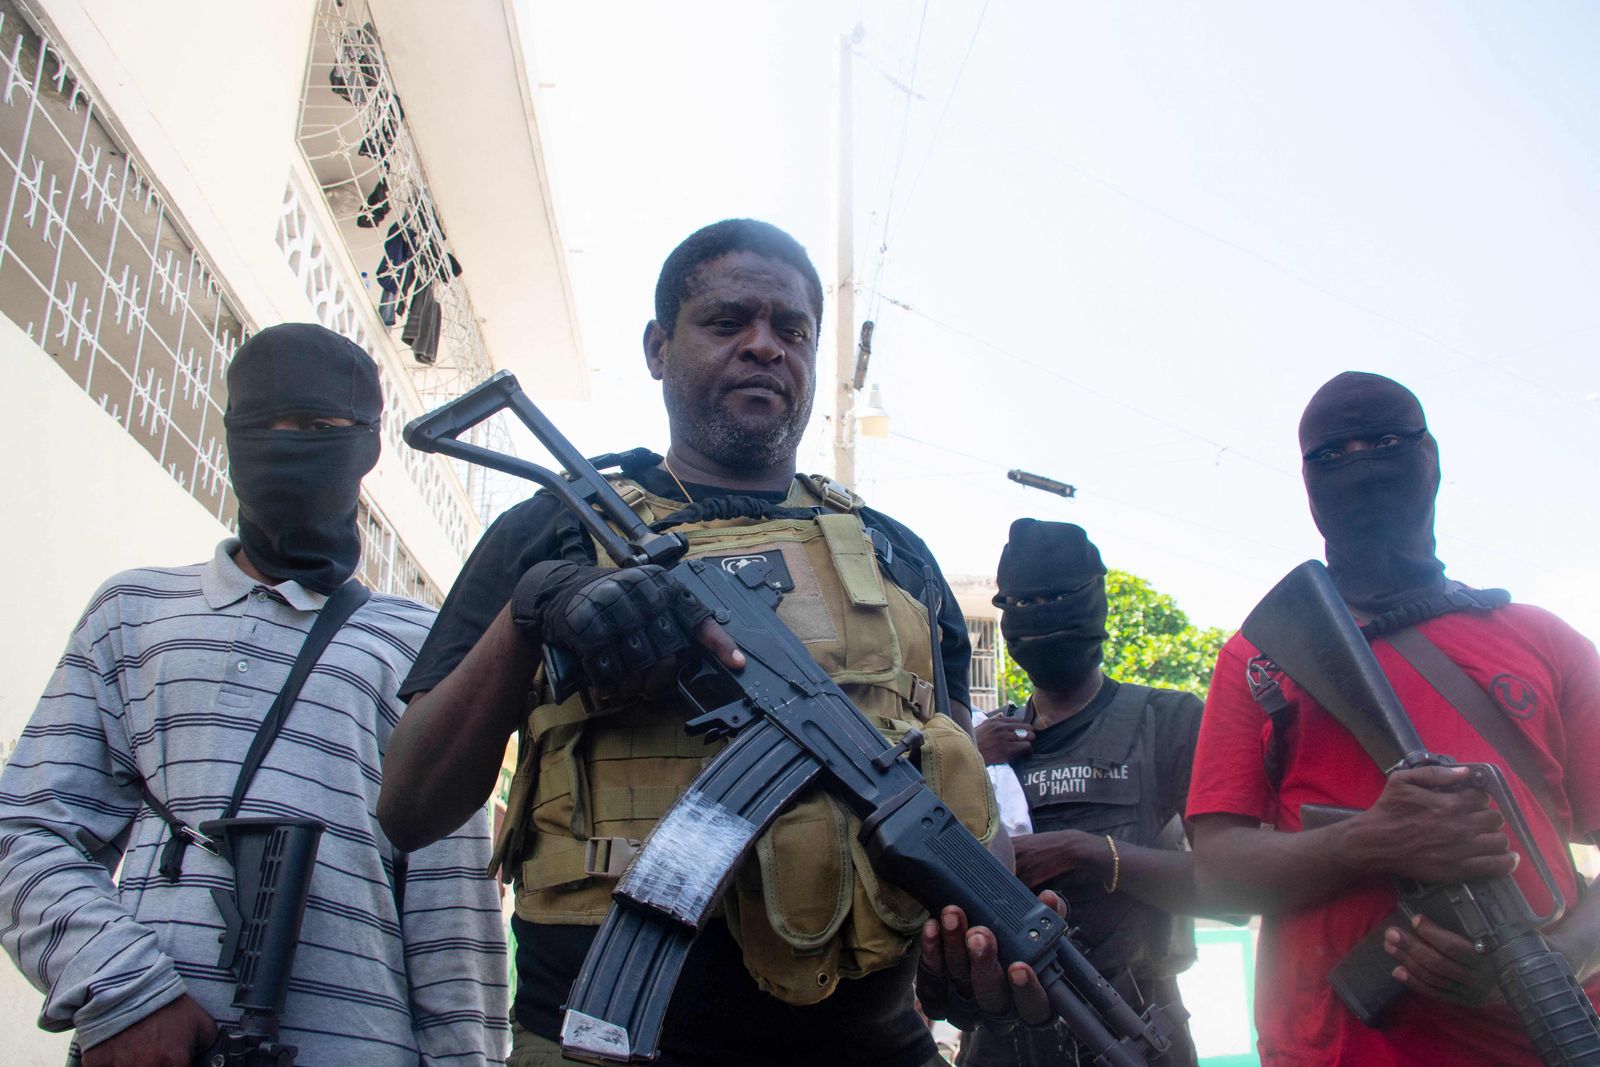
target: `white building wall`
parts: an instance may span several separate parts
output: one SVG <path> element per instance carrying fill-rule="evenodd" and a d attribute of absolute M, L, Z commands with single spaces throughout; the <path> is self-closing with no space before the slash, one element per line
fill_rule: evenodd
<path fill-rule="evenodd" d="M 307 318 L 309 310 L 274 243 L 279 205 L 298 150 L 296 135 L 300 95 L 312 32 L 315 0 L 210 3 L 203 0 L 48 0 L 33 6 L 93 87 L 101 107 L 116 120 L 243 308 L 260 325 Z"/>
<path fill-rule="evenodd" d="M 89 598 L 104 579 L 118 570 L 142 565 L 179 565 L 207 559 L 226 529 L 163 471 L 117 421 L 97 406 L 8 319 L 0 315 L 0 360 L 7 382 L 6 418 L 0 419 L 0 456 L 5 457 L 0 483 L 8 521 L 0 523 L 0 558 L 7 559 L 6 610 L 0 613 L 0 647 L 6 650 L 0 693 L 0 765 L 9 754 Z M 0 1062 L 12 1067 L 64 1063 L 67 1036 L 45 1034 L 34 1025 L 42 998 L 7 961 L 0 961 Z"/>
<path fill-rule="evenodd" d="M 0 647 L 6 650 L 3 684 L 0 688 L 0 758 L 21 730 L 93 591 L 113 572 L 135 566 L 186 564 L 206 559 L 228 530 L 165 473 L 111 416 L 89 401 L 69 378 L 39 354 L 37 347 L 10 319 L 0 316 L 0 358 L 7 384 L 6 418 L 0 419 L 0 456 L 6 457 L 3 483 L 8 521 L 0 523 L 0 558 L 7 559 L 6 610 L 0 613 Z"/>
<path fill-rule="evenodd" d="M 408 382 L 408 366 L 392 349 L 360 285 L 360 271 L 338 243 L 338 229 L 316 191 L 297 140 L 301 95 L 317 6 L 314 0 L 274 0 L 270 3 L 212 3 L 205 0 L 49 0 L 39 10 L 93 88 L 102 109 L 116 121 L 236 299 L 241 313 L 256 327 L 284 321 L 320 321 L 318 302 L 341 300 L 360 321 L 369 346 L 390 380 L 391 417 L 397 425 L 425 409 Z M 481 529 L 459 484 L 433 476 L 427 495 L 418 485 L 417 471 L 444 463 L 402 455 L 396 431 L 386 434 L 383 460 L 365 485 L 370 496 L 438 588 L 447 589 L 460 565 L 462 544 L 469 547 Z M 343 288 L 334 295 L 324 280 L 313 285 L 292 269 L 277 239 L 287 190 L 293 182 L 303 191 L 298 200 L 323 238 L 324 252 Z M 435 517 L 444 505 L 468 524 L 452 545 Z"/>
<path fill-rule="evenodd" d="M 413 383 L 414 364 L 388 339 L 297 141 L 302 93 L 318 8 L 317 0 L 18 0 L 68 58 L 115 140 L 130 146 L 167 210 L 200 253 L 247 330 L 282 321 L 339 321 L 367 335 L 384 373 L 388 403 L 383 456 L 365 484 L 370 504 L 437 588 L 446 589 L 482 528 L 471 503 L 443 460 L 406 453 L 398 442 L 398 427 L 424 409 Z M 48 336 L 35 324 L 0 316 L 0 366 L 6 371 L 5 416 L 0 425 L 0 494 L 8 521 L 0 524 L 0 545 L 10 562 L 5 610 L 0 612 L 0 762 L 9 753 L 90 594 L 111 573 L 131 566 L 191 563 L 208 557 L 226 527 L 176 479 L 134 435 L 134 406 L 125 377 L 110 397 L 86 394 L 69 334 L 54 335 L 62 316 L 55 310 Z M 0 1066 L 25 1067 L 64 1062 L 67 1037 L 41 1033 L 35 1024 L 41 998 L 6 960 L 0 965 Z M 11 236 L 49 243 L 52 211 L 75 202 L 65 189 L 73 168 L 58 169 L 63 193 L 41 209 L 43 221 Z M 0 286 L 16 283 L 18 259 L 0 250 Z M 565 301 L 566 279 L 559 276 L 522 279 L 529 288 L 551 283 Z M 487 280 L 496 276 L 496 263 L 468 262 Z M 299 229 L 293 241 L 285 235 L 290 218 Z"/>

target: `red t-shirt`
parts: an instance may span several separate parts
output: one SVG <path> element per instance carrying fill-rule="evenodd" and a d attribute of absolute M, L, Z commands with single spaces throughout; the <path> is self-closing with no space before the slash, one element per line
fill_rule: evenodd
<path fill-rule="evenodd" d="M 1466 762 L 1493 762 L 1503 769 L 1570 906 L 1576 887 L 1563 842 L 1600 828 L 1600 663 L 1593 644 L 1546 610 L 1513 604 L 1490 613 L 1455 613 L 1426 622 L 1420 629 L 1500 703 L 1539 751 L 1548 794 L 1556 798 L 1558 827 L 1551 827 L 1536 799 L 1475 730 L 1384 639 L 1373 642 L 1376 656 L 1429 750 Z M 1465 1008 L 1407 994 L 1382 1029 L 1366 1028 L 1339 1000 L 1326 980 L 1332 967 L 1393 909 L 1397 896 L 1385 879 L 1355 884 L 1322 905 L 1263 919 L 1257 970 L 1256 1018 L 1263 1062 L 1270 1065 L 1351 1065 L 1539 1064 L 1512 1015 L 1504 1006 Z M 1285 695 L 1295 706 L 1281 785 L 1274 791 L 1263 768 L 1269 730 L 1264 712 L 1250 695 L 1245 666 L 1258 650 L 1237 634 L 1220 653 L 1202 721 L 1189 798 L 1188 817 L 1225 812 L 1257 818 L 1281 831 L 1299 831 L 1301 804 L 1316 803 L 1362 808 L 1372 806 L 1383 787 L 1383 776 L 1352 735 L 1288 679 L 1280 679 Z M 1549 900 L 1530 863 L 1522 862 L 1516 876 L 1532 907 L 1546 911 Z M 1600 994 L 1599 978 L 1587 986 L 1592 1001 Z"/>

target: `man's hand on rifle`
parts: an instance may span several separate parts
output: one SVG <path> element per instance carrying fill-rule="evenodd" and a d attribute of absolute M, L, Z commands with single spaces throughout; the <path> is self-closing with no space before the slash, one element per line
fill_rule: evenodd
<path fill-rule="evenodd" d="M 1450 766 L 1429 766 L 1397 771 L 1388 776 L 1382 793 L 1373 807 L 1342 824 L 1351 867 L 1371 873 L 1389 874 L 1434 884 L 1470 881 L 1509 874 L 1516 868 L 1518 858 L 1502 828 L 1505 821 L 1482 791 L 1468 786 L 1470 768 Z"/>
<path fill-rule="evenodd" d="M 656 692 L 670 683 L 672 667 L 696 644 L 711 652 L 725 667 L 736 670 L 744 666 L 744 657 L 728 634 L 713 620 L 711 611 L 661 567 L 652 565 L 623 569 L 588 566 L 566 561 L 546 561 L 535 565 L 519 580 L 511 599 L 511 616 L 519 631 L 532 642 L 548 644 L 574 654 L 581 662 L 587 681 L 599 690 Z"/>
<path fill-rule="evenodd" d="M 961 908 L 946 907 L 937 920 L 929 918 L 922 931 L 916 995 L 930 1018 L 942 1018 L 967 1031 L 982 1023 L 1007 1027 L 1016 1022 L 1038 1027 L 1052 1022 L 1055 1015 L 1032 967 L 1019 962 L 1002 969 L 993 935 L 985 927 L 969 927 Z M 1065 918 L 1067 906 L 1056 893 L 1047 890 L 1038 897 Z"/>
<path fill-rule="evenodd" d="M 1397 927 L 1387 928 L 1384 947 L 1396 962 L 1392 977 L 1412 991 L 1438 1000 L 1473 1005 L 1500 999 L 1495 977 L 1486 960 L 1476 952 L 1471 942 L 1419 915 L 1413 919 L 1409 930 Z"/>
<path fill-rule="evenodd" d="M 204 1009 L 188 995 L 183 995 L 138 1022 L 83 1052 L 82 1060 L 84 1067 L 190 1067 L 195 1057 L 210 1048 L 217 1035 L 217 1024 Z"/>

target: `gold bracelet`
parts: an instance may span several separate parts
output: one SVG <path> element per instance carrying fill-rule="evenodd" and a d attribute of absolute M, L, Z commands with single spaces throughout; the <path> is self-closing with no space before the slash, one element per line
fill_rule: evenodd
<path fill-rule="evenodd" d="M 1108 894 L 1114 894 L 1118 887 L 1120 875 L 1120 856 L 1114 839 L 1108 833 L 1105 837 L 1113 859 L 1113 875 L 1109 885 L 1103 882 L 1102 886 Z"/>

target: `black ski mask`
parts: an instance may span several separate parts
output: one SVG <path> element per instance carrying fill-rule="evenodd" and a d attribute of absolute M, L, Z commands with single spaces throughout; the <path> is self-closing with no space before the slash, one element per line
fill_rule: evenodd
<path fill-rule="evenodd" d="M 1434 508 L 1441 477 L 1436 442 L 1427 429 L 1422 407 L 1410 390 L 1383 376 L 1362 372 L 1344 372 L 1326 383 L 1313 397 L 1300 420 L 1299 433 L 1304 478 L 1315 523 L 1323 535 L 1330 577 L 1349 605 L 1374 615 L 1444 589 L 1444 565 L 1435 557 Z M 1351 441 L 1365 441 L 1372 447 L 1353 451 L 1344 448 Z"/>
<path fill-rule="evenodd" d="M 278 580 L 293 580 L 322 594 L 332 594 L 353 574 L 361 556 L 356 509 L 361 479 L 375 464 L 381 451 L 377 423 L 383 406 L 376 364 L 358 345 L 318 325 L 293 323 L 270 327 L 254 335 L 239 348 L 227 372 L 229 399 L 225 422 L 231 479 L 239 504 L 239 536 L 247 557 L 262 572 Z M 289 414 L 353 420 L 354 426 L 316 430 L 268 430 L 272 422 Z"/>
<path fill-rule="evenodd" d="M 1101 663 L 1107 613 L 1104 566 L 1097 548 L 1077 525 L 1024 518 L 1013 522 L 997 571 L 997 594 L 992 602 L 1002 609 L 1001 628 L 1010 657 L 1019 664 L 1038 688 L 1054 692 L 1070 691 L 1085 680 Z"/>

